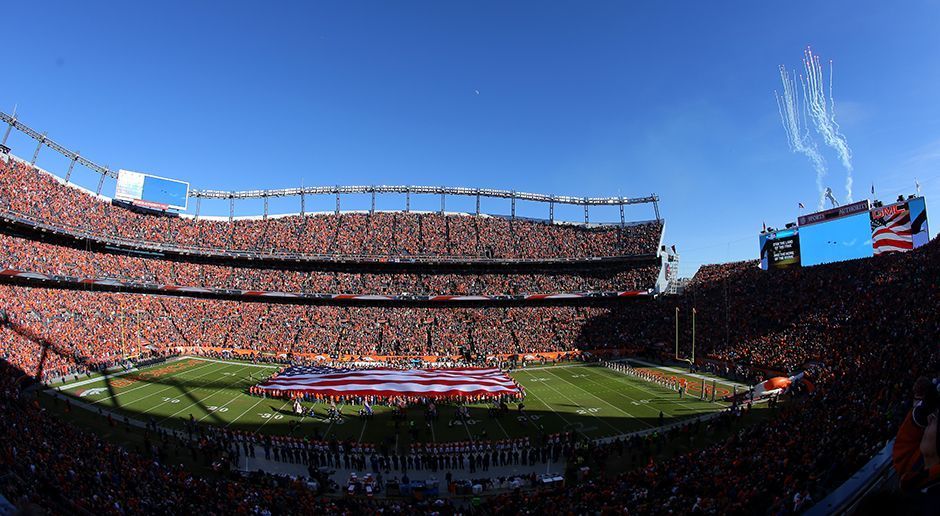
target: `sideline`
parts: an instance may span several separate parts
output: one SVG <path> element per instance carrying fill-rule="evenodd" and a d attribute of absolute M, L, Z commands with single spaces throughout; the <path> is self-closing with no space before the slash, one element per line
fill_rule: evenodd
<path fill-rule="evenodd" d="M 659 365 L 634 358 L 627 358 L 619 361 L 632 361 L 647 367 L 650 367 L 694 378 L 701 379 L 708 381 L 714 381 L 718 384 L 729 386 L 735 386 L 743 388 L 746 390 L 751 388 L 749 386 L 721 378 L 717 376 L 706 376 L 696 373 L 690 373 L 682 369 L 674 367 Z"/>
<path fill-rule="evenodd" d="M 47 387 L 46 391 L 63 389 L 82 386 L 104 380 L 125 375 L 134 372 L 138 371 L 138 367 L 133 367 L 133 368 L 109 374 L 97 376 L 72 383 L 67 383 L 54 386 L 50 384 L 43 384 Z"/>
<path fill-rule="evenodd" d="M 223 364 L 244 366 L 274 369 L 281 367 L 281 365 L 267 365 L 257 364 L 250 362 L 242 362 L 213 359 L 197 356 L 185 355 L 179 358 L 182 359 L 190 359 L 203 361 Z"/>

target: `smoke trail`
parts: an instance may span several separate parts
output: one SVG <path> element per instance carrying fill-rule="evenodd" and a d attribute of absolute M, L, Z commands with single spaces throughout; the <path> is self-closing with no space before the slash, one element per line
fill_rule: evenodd
<path fill-rule="evenodd" d="M 807 106 L 816 129 L 826 144 L 836 151 L 847 173 L 845 184 L 848 202 L 852 201 L 853 168 L 851 151 L 845 137 L 841 132 L 835 117 L 834 99 L 832 92 L 832 61 L 830 61 L 830 69 L 827 98 L 825 88 L 825 76 L 818 57 L 808 46 L 804 53 L 803 63 L 806 74 L 805 81 L 803 85 Z"/>
<path fill-rule="evenodd" d="M 815 143 L 810 136 L 806 119 L 806 101 L 803 102 L 803 109 L 801 111 L 800 92 L 796 87 L 795 76 L 791 78 L 783 64 L 779 68 L 780 77 L 783 87 L 782 93 L 775 92 L 779 115 L 786 134 L 789 147 L 792 152 L 803 154 L 810 160 L 816 172 L 816 182 L 819 195 L 818 205 L 821 210 L 825 199 L 825 189 L 823 181 L 827 171 L 825 161 L 819 153 Z"/>

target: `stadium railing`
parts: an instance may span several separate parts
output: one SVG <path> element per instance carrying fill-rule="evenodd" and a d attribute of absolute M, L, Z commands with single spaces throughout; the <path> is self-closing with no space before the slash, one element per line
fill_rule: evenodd
<path fill-rule="evenodd" d="M 464 257 L 429 255 L 410 255 L 406 256 L 353 254 L 307 254 L 228 249 L 210 247 L 173 245 L 157 242 L 122 238 L 111 235 L 90 232 L 85 229 L 61 224 L 52 224 L 27 214 L 0 207 L 0 221 L 17 229 L 54 235 L 83 243 L 94 242 L 128 251 L 140 251 L 161 253 L 185 260 L 197 257 L 233 261 L 250 261 L 254 263 L 315 263 L 320 262 L 335 263 L 402 264 L 412 263 L 426 265 L 465 264 L 577 265 L 582 264 L 593 265 L 657 260 L 658 253 L 612 256 L 565 258 L 506 258 Z"/>
<path fill-rule="evenodd" d="M 580 300 L 640 298 L 653 296 L 653 289 L 622 291 L 598 291 L 488 295 L 423 295 L 401 294 L 397 295 L 288 292 L 231 289 L 180 285 L 168 285 L 138 281 L 130 281 L 107 277 L 94 278 L 47 274 L 7 269 L 0 271 L 0 283 L 11 283 L 22 286 L 84 290 L 91 289 L 108 292 L 124 292 L 256 302 L 288 304 L 373 304 L 394 303 L 451 304 L 500 302 L 518 302 L 535 303 L 568 302 Z"/>
<path fill-rule="evenodd" d="M 812 516 L 837 515 L 852 514 L 857 506 L 866 495 L 883 486 L 890 483 L 894 473 L 892 466 L 892 451 L 895 440 L 891 440 L 864 466 L 838 488 L 808 510 L 807 515 Z"/>

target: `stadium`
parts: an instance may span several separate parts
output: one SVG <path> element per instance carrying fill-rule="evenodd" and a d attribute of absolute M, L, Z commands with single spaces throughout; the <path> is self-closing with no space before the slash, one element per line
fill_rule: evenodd
<path fill-rule="evenodd" d="M 818 209 L 803 211 L 782 229 L 764 226 L 747 238 L 756 252 L 748 260 L 702 264 L 690 278 L 680 278 L 680 254 L 667 235 L 667 199 L 653 194 L 587 196 L 576 190 L 554 194 L 497 185 L 313 185 L 268 189 L 260 172 L 248 188 L 195 189 L 184 174 L 142 172 L 105 165 L 112 157 L 81 153 L 18 113 L 0 113 L 0 514 L 801 514 L 937 513 L 940 478 L 937 443 L 940 244 L 929 232 L 926 201 L 919 186 L 888 202 L 872 199 L 841 203 L 821 188 Z M 789 138 L 788 110 L 786 92 L 777 99 Z M 709 207 L 705 200 L 693 209 L 704 220 Z"/>

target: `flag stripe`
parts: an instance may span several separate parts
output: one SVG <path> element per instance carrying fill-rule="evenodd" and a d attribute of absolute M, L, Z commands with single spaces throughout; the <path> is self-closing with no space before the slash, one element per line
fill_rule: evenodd
<path fill-rule="evenodd" d="M 413 370 L 379 369 L 349 370 L 315 366 L 292 366 L 261 383 L 258 387 L 267 392 L 282 391 L 329 396 L 338 395 L 406 396 L 415 395 L 435 397 L 465 395 L 499 395 L 520 393 L 521 389 L 510 377 L 498 369 L 479 369 L 469 368 Z"/>
<path fill-rule="evenodd" d="M 872 243 L 875 255 L 890 252 L 898 252 L 913 249 L 913 234 L 910 217 L 910 212 L 906 209 L 903 211 L 899 211 L 886 218 L 873 220 Z"/>
<path fill-rule="evenodd" d="M 411 384 L 432 386 L 437 385 L 461 385 L 467 383 L 467 379 L 447 379 L 407 378 L 403 379 L 389 378 L 375 378 L 365 376 L 361 377 L 354 377 L 343 379 L 320 380 L 308 378 L 302 378 L 292 377 L 285 379 L 273 379 L 269 382 L 273 385 L 290 385 L 303 384 L 309 386 L 324 386 L 324 387 L 347 384 L 353 381 L 360 384 L 369 385 L 376 385 L 392 383 L 404 381 Z M 474 378 L 472 383 L 480 385 L 503 386 L 513 387 L 514 383 L 510 380 L 505 381 L 486 379 Z"/>

